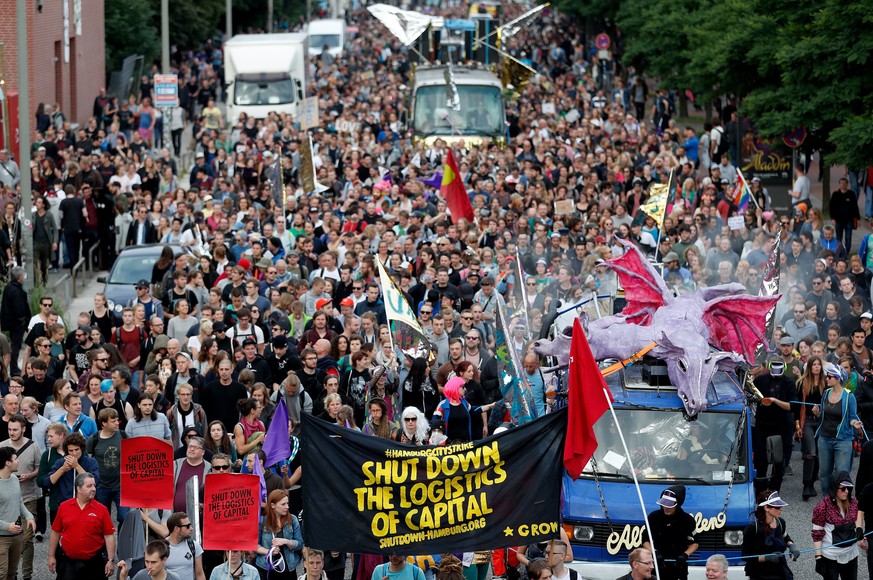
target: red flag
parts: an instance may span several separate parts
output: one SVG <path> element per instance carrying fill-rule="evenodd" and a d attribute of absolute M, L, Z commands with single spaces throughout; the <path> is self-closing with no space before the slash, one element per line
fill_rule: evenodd
<path fill-rule="evenodd" d="M 440 191 L 450 210 L 453 221 L 457 222 L 460 218 L 464 218 L 472 224 L 474 220 L 474 212 L 468 195 L 460 178 L 460 172 L 451 149 L 448 152 L 441 184 Z"/>
<path fill-rule="evenodd" d="M 605 397 L 606 383 L 591 352 L 590 347 L 577 317 L 574 321 L 570 352 L 569 371 L 568 418 L 564 452 L 564 464 L 569 474 L 574 480 L 578 478 L 597 448 L 597 441 L 592 427 L 609 407 L 606 396 L 613 400 L 607 388 Z"/>

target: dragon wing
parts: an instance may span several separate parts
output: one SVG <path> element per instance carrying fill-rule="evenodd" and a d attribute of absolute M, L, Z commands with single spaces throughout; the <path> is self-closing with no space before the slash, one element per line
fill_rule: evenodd
<path fill-rule="evenodd" d="M 620 285 L 624 289 L 627 305 L 622 312 L 626 318 L 627 322 L 644 326 L 651 324 L 653 315 L 656 310 L 670 302 L 673 298 L 662 277 L 639 251 L 634 244 L 618 238 L 619 243 L 625 247 L 625 253 L 620 257 L 606 261 L 606 265 L 616 272 Z"/>
<path fill-rule="evenodd" d="M 741 355 L 751 364 L 755 359 L 755 352 L 758 345 L 766 342 L 766 330 L 768 314 L 781 297 L 781 295 L 762 297 L 745 294 L 722 296 L 709 301 L 705 305 L 702 319 L 710 331 L 710 344 L 724 351 L 735 352 Z"/>

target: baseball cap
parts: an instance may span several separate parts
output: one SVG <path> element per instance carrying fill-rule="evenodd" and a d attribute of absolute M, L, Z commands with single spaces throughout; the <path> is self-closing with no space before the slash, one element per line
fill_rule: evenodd
<path fill-rule="evenodd" d="M 249 337 L 242 341 L 241 347 L 244 347 L 249 345 L 256 346 L 256 342 L 253 338 Z"/>
<path fill-rule="evenodd" d="M 784 336 L 780 338 L 779 345 L 782 346 L 794 346 L 794 339 L 789 336 Z"/>
<path fill-rule="evenodd" d="M 227 325 L 222 321 L 218 321 L 213 324 L 213 332 L 222 332 L 227 330 Z"/>
<path fill-rule="evenodd" d="M 324 307 L 326 305 L 331 303 L 331 300 L 326 298 L 321 298 L 323 299 L 319 299 L 316 303 L 316 309 L 320 309 Z"/>
<path fill-rule="evenodd" d="M 141 279 L 135 283 L 134 286 L 136 288 L 147 288 L 150 286 L 149 282 L 144 279 Z"/>
<path fill-rule="evenodd" d="M 274 349 L 279 348 L 285 348 L 288 346 L 288 342 L 287 338 L 283 335 L 278 335 L 280 336 L 273 337 L 271 341 L 272 346 Z"/>
<path fill-rule="evenodd" d="M 679 260 L 678 253 L 670 251 L 663 258 L 663 263 L 667 263 L 676 261 L 677 263 Z"/>
<path fill-rule="evenodd" d="M 340 301 L 340 306 L 345 306 L 352 307 L 355 305 L 354 300 L 348 297 L 345 298 Z"/>
<path fill-rule="evenodd" d="M 859 316 L 862 319 L 873 320 L 873 313 L 869 312 L 865 312 Z"/>

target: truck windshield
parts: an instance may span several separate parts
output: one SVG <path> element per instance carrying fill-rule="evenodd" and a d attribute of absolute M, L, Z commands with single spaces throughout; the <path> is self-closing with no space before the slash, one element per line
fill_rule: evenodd
<path fill-rule="evenodd" d="M 329 49 L 338 48 L 340 45 L 340 35 L 336 34 L 311 34 L 309 37 L 310 47 L 314 49 L 323 49 L 326 45 Z"/>
<path fill-rule="evenodd" d="M 657 483 L 661 486 L 666 481 L 721 485 L 730 482 L 732 477 L 734 483 L 746 481 L 748 477 L 745 435 L 741 432 L 737 443 L 738 424 L 742 415 L 738 412 L 706 412 L 699 414 L 696 421 L 688 422 L 678 410 L 617 409 L 616 412 L 640 483 Z M 612 415 L 606 412 L 594 426 L 598 446 L 593 458 L 583 470 L 582 477 L 595 475 L 626 480 L 632 476 Z"/>
<path fill-rule="evenodd" d="M 416 133 L 428 135 L 437 134 L 477 134 L 498 136 L 505 133 L 504 111 L 502 95 L 499 87 L 470 85 L 457 85 L 460 99 L 460 111 L 447 106 L 447 87 L 444 85 L 422 86 L 416 91 L 413 118 L 413 128 Z"/>
<path fill-rule="evenodd" d="M 234 84 L 234 105 L 275 105 L 292 103 L 294 99 L 294 82 L 290 79 L 282 79 L 266 81 L 251 81 L 238 79 Z"/>

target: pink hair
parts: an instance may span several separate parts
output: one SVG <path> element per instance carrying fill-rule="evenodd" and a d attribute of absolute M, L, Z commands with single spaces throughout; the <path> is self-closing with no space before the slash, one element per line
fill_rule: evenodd
<path fill-rule="evenodd" d="M 451 403 L 460 403 L 461 397 L 460 388 L 463 387 L 466 381 L 462 378 L 457 376 L 450 379 L 443 388 L 443 396 Z"/>

